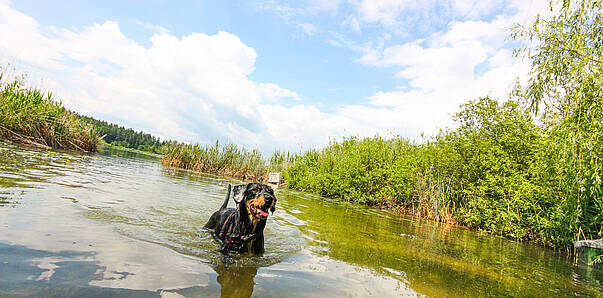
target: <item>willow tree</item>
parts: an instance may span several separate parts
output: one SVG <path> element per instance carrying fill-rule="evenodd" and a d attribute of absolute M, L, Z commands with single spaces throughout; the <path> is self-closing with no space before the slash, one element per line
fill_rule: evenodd
<path fill-rule="evenodd" d="M 557 203 L 552 215 L 551 230 L 551 242 L 565 246 L 570 245 L 570 240 L 581 238 L 602 238 L 603 206 L 603 191 L 601 179 L 603 172 L 603 22 L 602 0 L 591 0 L 573 1 L 551 1 L 549 17 L 537 16 L 529 26 L 515 25 L 511 37 L 516 40 L 524 41 L 526 46 L 516 51 L 517 55 L 524 54 L 530 61 L 532 66 L 529 81 L 523 86 L 518 86 L 517 93 L 540 118 L 547 130 L 549 139 L 548 148 L 543 149 L 543 178 L 554 182 L 559 192 Z"/>

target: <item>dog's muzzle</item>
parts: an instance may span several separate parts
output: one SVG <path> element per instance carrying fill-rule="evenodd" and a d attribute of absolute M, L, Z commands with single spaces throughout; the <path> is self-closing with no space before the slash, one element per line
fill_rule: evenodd
<path fill-rule="evenodd" d="M 259 207 L 252 205 L 250 207 L 251 211 L 253 212 L 254 216 L 260 219 L 266 219 L 269 215 L 268 209 L 272 207 L 275 200 L 270 194 L 265 194 L 263 195 L 264 199 L 264 206 Z"/>

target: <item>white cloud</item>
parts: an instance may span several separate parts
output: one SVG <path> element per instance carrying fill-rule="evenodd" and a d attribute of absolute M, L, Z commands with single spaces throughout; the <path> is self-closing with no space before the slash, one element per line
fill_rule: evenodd
<path fill-rule="evenodd" d="M 69 107 L 83 113 L 129 125 L 158 135 L 165 138 L 175 138 L 186 141 L 212 142 L 217 138 L 235 139 L 244 144 L 262 146 L 278 136 L 261 136 L 266 124 L 258 111 L 264 102 L 272 103 L 290 99 L 299 100 L 298 94 L 272 83 L 258 83 L 247 78 L 254 70 L 257 55 L 253 48 L 246 46 L 234 33 L 222 32 L 212 35 L 193 33 L 180 38 L 166 33 L 156 34 L 151 37 L 151 47 L 145 48 L 125 36 L 116 22 L 107 22 L 90 26 L 77 31 L 62 28 L 42 27 L 32 18 L 11 8 L 9 3 L 5 1 L 0 3 L 0 51 L 6 62 L 15 59 L 36 77 L 44 78 L 41 87 L 51 89 Z"/>
<path fill-rule="evenodd" d="M 297 27 L 302 29 L 304 32 L 305 33 L 298 36 L 300 37 L 308 36 L 312 36 L 314 35 L 318 32 L 320 31 L 317 27 L 309 23 L 301 23 L 303 24 L 298 24 Z"/>
<path fill-rule="evenodd" d="M 361 20 L 365 22 L 377 22 L 387 26 L 396 25 L 398 16 L 405 10 L 416 9 L 422 1 L 408 0 L 363 0 L 355 4 Z"/>
<path fill-rule="evenodd" d="M 46 44 L 50 43 L 50 39 L 37 32 L 37 22 L 29 16 L 13 10 L 9 8 L 10 3 L 6 0 L 0 0 L 0 40 L 8 49 L 8 53 L 3 52 L 4 58 L 8 54 L 18 53 L 20 58 L 39 63 L 48 62 L 52 63 L 52 60 L 59 58 L 58 53 L 50 51 L 40 51 L 40 49 L 44 49 Z M 15 48 L 16 45 L 25 45 L 28 47 Z M 58 65 L 54 64 L 51 66 L 55 67 Z M 14 45 L 12 48 L 10 45 Z"/>
<path fill-rule="evenodd" d="M 353 16 L 349 16 L 343 23 L 342 25 L 345 27 L 350 29 L 355 32 L 361 32 L 361 29 L 360 24 L 357 19 L 357 18 Z"/>
<path fill-rule="evenodd" d="M 148 29 L 160 34 L 167 33 L 171 32 L 170 31 L 170 30 L 164 27 L 150 23 L 137 20 L 135 20 L 134 23 L 143 27 L 144 28 Z"/>
<path fill-rule="evenodd" d="M 399 134 L 418 139 L 421 132 L 432 135 L 437 128 L 450 124 L 450 114 L 454 113 L 461 102 L 489 93 L 504 99 L 508 86 L 517 75 L 527 73 L 527 65 L 513 58 L 504 43 L 505 29 L 513 22 L 526 22 L 525 18 L 542 8 L 541 2 L 528 5 L 518 0 L 508 5 L 503 13 L 480 21 L 480 16 L 491 14 L 495 4 L 477 2 L 457 2 L 449 10 L 469 17 L 449 23 L 444 30 L 405 43 L 393 44 L 390 32 L 380 32 L 367 42 L 358 44 L 331 30 L 329 43 L 350 48 L 362 55 L 357 61 L 371 67 L 390 67 L 397 71 L 396 76 L 409 84 L 392 91 L 380 90 L 359 104 L 341 106 L 332 112 L 326 112 L 317 106 L 303 103 L 299 94 L 270 82 L 256 82 L 250 79 L 258 54 L 232 33 L 222 32 L 212 35 L 195 32 L 179 38 L 149 23 L 144 25 L 158 32 L 150 38 L 151 46 L 145 47 L 124 35 L 115 21 L 96 24 L 77 30 L 41 26 L 32 18 L 11 8 L 7 0 L 0 0 L 0 57 L 19 60 L 38 76 L 44 78 L 43 86 L 52 90 L 70 107 L 87 114 L 145 130 L 161 137 L 193 142 L 212 142 L 218 137 L 249 146 L 257 146 L 269 152 L 274 149 L 297 150 L 328 143 L 329 139 L 349 135 Z M 343 25 L 359 33 L 363 21 L 378 23 L 387 27 L 399 21 L 401 15 L 409 9 L 432 11 L 433 1 L 364 1 L 351 2 L 358 10 L 356 16 L 346 16 Z M 341 3 L 311 2 L 316 12 L 326 11 L 337 15 Z M 288 16 L 295 13 L 293 9 L 269 2 L 270 6 Z M 308 34 L 319 32 L 315 25 L 300 26 Z"/>
<path fill-rule="evenodd" d="M 517 9 L 513 15 L 506 15 L 502 13 L 488 21 L 471 20 L 451 22 L 446 30 L 434 33 L 426 38 L 388 47 L 360 51 L 364 54 L 358 61 L 366 65 L 399 68 L 396 77 L 407 80 L 410 88 L 394 91 L 379 91 L 370 97 L 370 103 L 376 107 L 389 107 L 399 113 L 399 117 L 406 119 L 406 126 L 414 128 L 409 135 L 416 137 L 421 130 L 429 134 L 435 133 L 437 129 L 451 124 L 451 116 L 461 103 L 487 94 L 505 101 L 511 83 L 516 78 L 525 79 L 529 70 L 529 63 L 512 57 L 512 51 L 506 47 L 505 38 L 509 33 L 508 29 L 515 22 L 520 22 L 527 15 L 534 16 L 542 7 L 545 0 L 528 6 L 511 4 L 512 9 Z M 477 16 L 491 10 L 493 6 L 474 3 L 460 3 L 467 6 L 457 8 L 468 14 L 471 7 Z M 400 0 L 397 5 L 404 4 L 408 6 L 412 4 Z M 393 20 L 395 17 L 387 17 L 386 20 Z"/>
<path fill-rule="evenodd" d="M 473 0 L 455 0 L 450 3 L 454 14 L 460 16 L 464 17 L 468 19 L 477 19 L 482 16 L 490 13 L 496 8 L 504 5 L 504 1 L 495 1 Z"/>
<path fill-rule="evenodd" d="M 337 13 L 337 12 L 342 1 L 340 0 L 306 0 L 306 11 L 307 11 L 312 14 L 323 13 L 329 13 L 333 14 Z"/>
<path fill-rule="evenodd" d="M 273 101 L 277 101 L 281 98 L 291 98 L 297 100 L 302 100 L 297 93 L 287 89 L 282 88 L 275 84 L 271 83 L 258 83 L 259 91 L 263 98 Z"/>
<path fill-rule="evenodd" d="M 343 1 L 341 0 L 308 0 L 293 2 L 281 3 L 281 1 L 271 0 L 265 0 L 267 1 L 256 2 L 255 5 L 257 9 L 261 10 L 270 11 L 276 14 L 285 20 L 289 20 L 293 17 L 303 15 L 303 16 L 314 15 L 323 13 L 332 14 L 332 15 L 337 14 L 340 7 Z"/>
<path fill-rule="evenodd" d="M 335 131 L 340 132 L 345 128 L 352 130 L 351 134 L 369 135 L 389 131 L 416 138 L 424 131 L 427 135 L 435 133 L 437 129 L 451 124 L 451 114 L 455 113 L 461 103 L 480 96 L 491 95 L 502 100 L 506 99 L 510 85 L 517 76 L 525 80 L 529 67 L 527 62 L 513 58 L 505 40 L 509 33 L 508 29 L 515 23 L 528 23 L 538 13 L 546 13 L 548 0 L 525 1 L 521 0 L 491 1 L 463 0 L 449 2 L 405 0 L 352 0 L 348 2 L 350 10 L 341 23 L 348 32 L 360 32 L 361 26 L 368 26 L 371 30 L 380 29 L 365 42 L 356 42 L 344 34 L 328 31 L 330 35 L 326 42 L 337 47 L 346 47 L 361 54 L 357 61 L 370 67 L 388 67 L 397 69 L 395 77 L 402 79 L 399 84 L 408 84 L 392 91 L 382 90 L 370 96 L 368 105 L 355 105 L 343 107 L 332 114 L 321 118 L 332 117 L 328 124 L 341 127 Z M 396 36 L 395 40 L 411 40 L 393 45 L 390 33 Z M 433 28 L 438 26 L 445 29 L 433 32 Z M 346 10 L 339 7 L 340 13 Z"/>
<path fill-rule="evenodd" d="M 367 23 L 377 23 L 388 29 L 398 33 L 402 32 L 411 35 L 417 31 L 432 30 L 432 24 L 444 25 L 452 21 L 478 21 L 498 16 L 511 23 L 516 22 L 526 23 L 532 19 L 536 12 L 546 12 L 549 1 L 545 0 L 466 0 L 444 1 L 426 0 L 422 1 L 412 0 L 351 0 L 354 12 L 360 21 Z"/>

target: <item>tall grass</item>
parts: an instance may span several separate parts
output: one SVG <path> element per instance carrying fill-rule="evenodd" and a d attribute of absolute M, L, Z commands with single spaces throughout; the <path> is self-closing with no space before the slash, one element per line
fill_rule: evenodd
<path fill-rule="evenodd" d="M 54 148 L 84 151 L 96 151 L 99 139 L 93 127 L 85 124 L 65 109 L 61 103 L 53 98 L 51 93 L 45 94 L 37 89 L 25 86 L 23 77 L 9 79 L 7 73 L 0 71 L 0 138 L 23 144 L 46 148 L 50 147 Z"/>
<path fill-rule="evenodd" d="M 414 144 L 407 139 L 400 137 L 389 139 L 377 136 L 368 138 L 349 137 L 340 142 L 333 142 L 325 148 L 318 150 L 309 150 L 296 156 L 294 162 L 287 170 L 284 176 L 290 188 L 317 193 L 322 195 L 370 205 L 396 209 L 402 212 L 446 222 L 455 223 L 455 202 L 452 198 L 449 179 L 434 170 L 431 144 Z"/>
<path fill-rule="evenodd" d="M 269 172 L 274 171 L 283 171 L 291 160 L 291 155 L 287 153 L 276 152 L 269 160 L 265 159 L 260 152 L 256 149 L 249 150 L 230 143 L 222 146 L 217 140 L 213 145 L 186 144 L 174 142 L 167 143 L 163 148 L 164 156 L 162 160 L 163 165 L 183 168 L 202 172 L 218 174 L 245 180 L 262 181 L 267 181 Z"/>

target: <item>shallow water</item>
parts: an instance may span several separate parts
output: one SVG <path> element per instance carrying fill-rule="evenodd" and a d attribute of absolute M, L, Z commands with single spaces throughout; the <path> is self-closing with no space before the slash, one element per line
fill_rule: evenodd
<path fill-rule="evenodd" d="M 124 151 L 108 150 L 92 155 L 30 150 L 0 143 L 0 296 L 24 295 L 95 296 L 255 296 L 266 297 L 401 296 L 414 295 L 445 296 L 603 296 L 603 271 L 574 263 L 573 259 L 545 248 L 422 220 L 288 190 L 277 190 L 277 211 L 269 217 L 265 233 L 265 255 L 247 256 L 234 260 L 226 259 L 216 250 L 218 246 L 208 233 L 200 230 L 210 216 L 222 203 L 227 183 L 239 183 L 216 176 L 161 166 L 156 158 Z"/>

